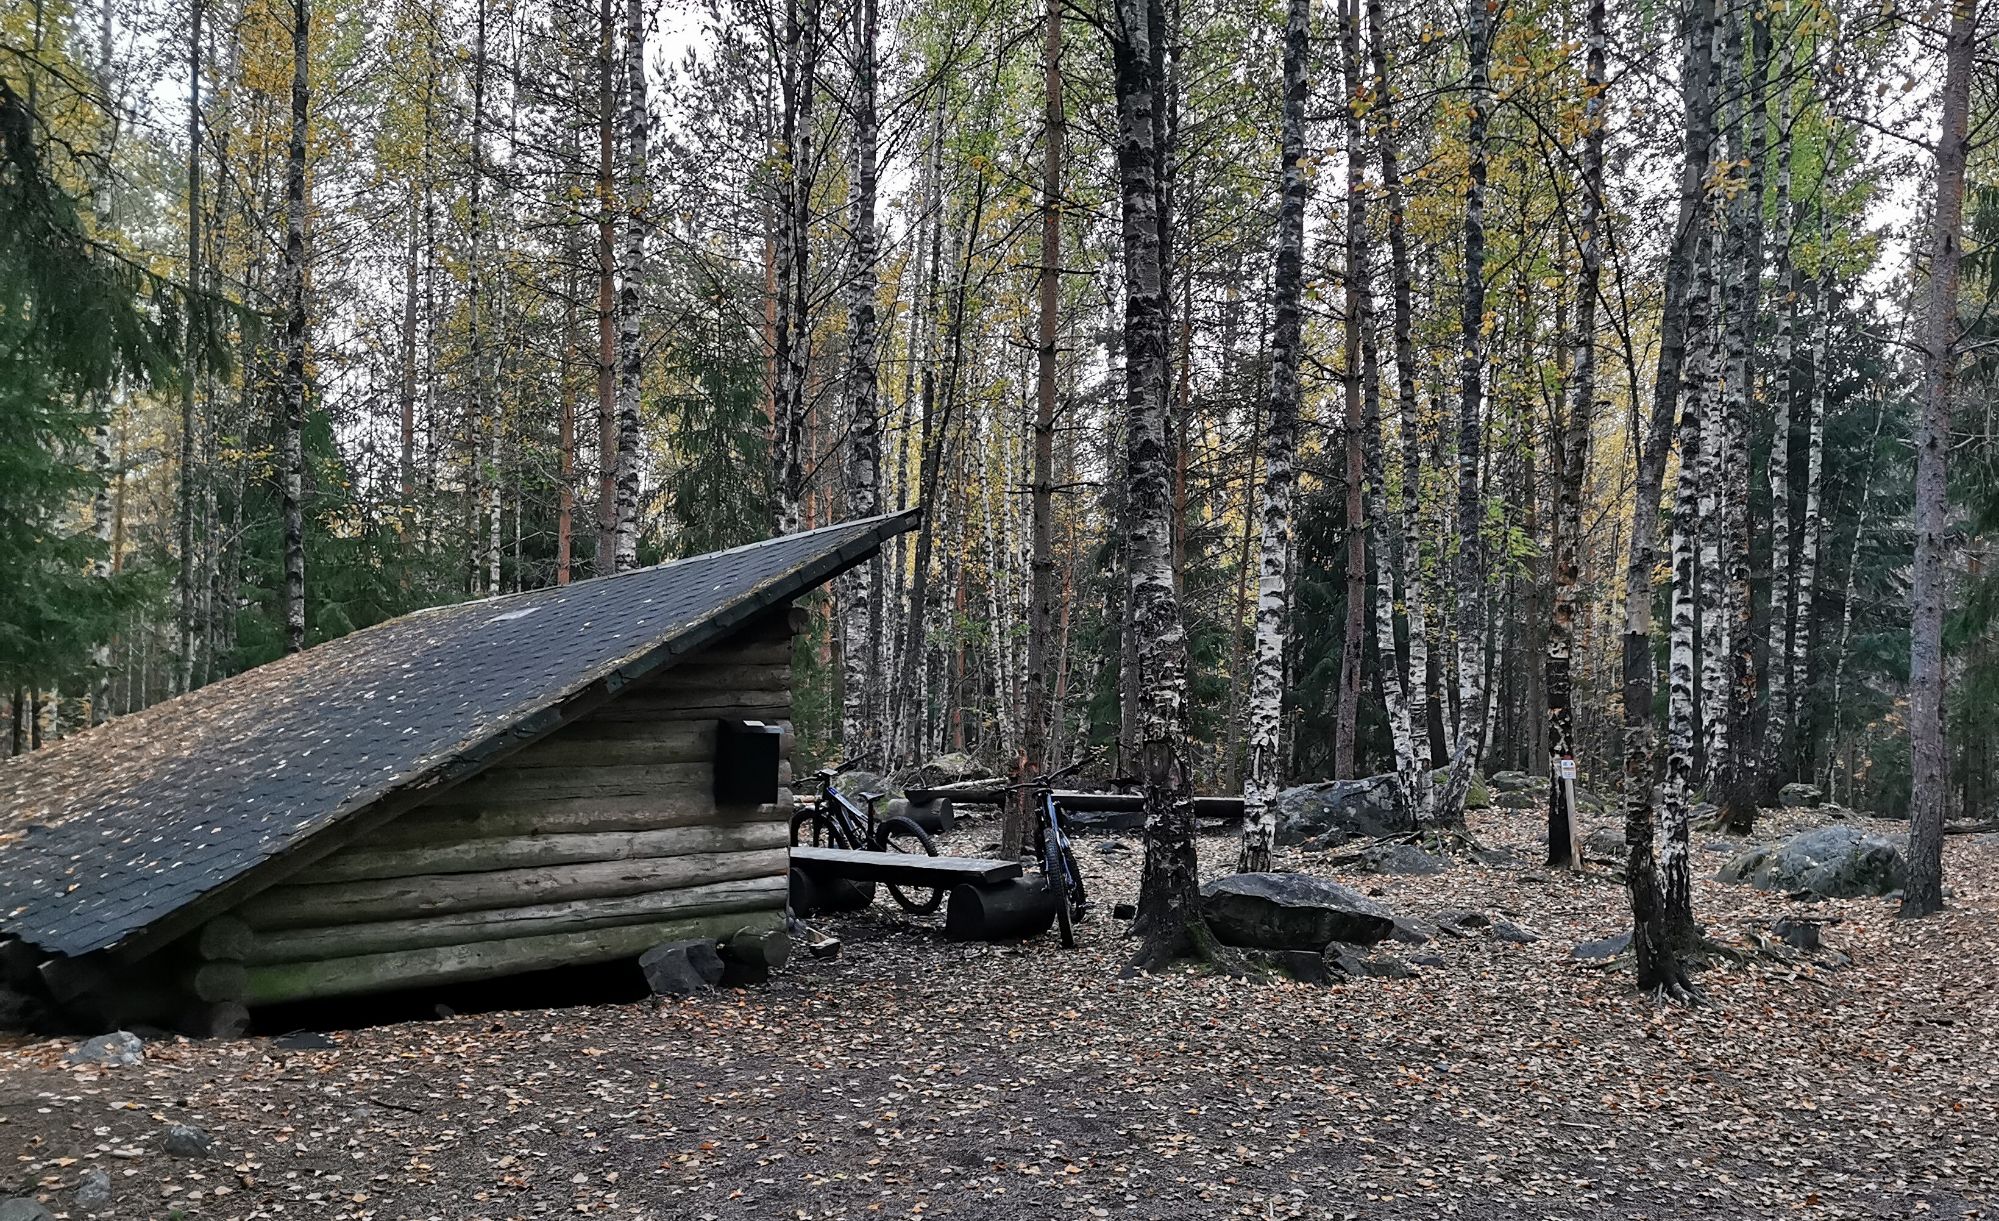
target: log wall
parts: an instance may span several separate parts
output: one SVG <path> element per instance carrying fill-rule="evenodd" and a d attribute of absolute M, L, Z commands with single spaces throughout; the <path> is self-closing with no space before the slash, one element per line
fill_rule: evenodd
<path fill-rule="evenodd" d="M 259 1004 L 469 980 L 633 956 L 662 941 L 698 936 L 725 939 L 741 928 L 782 928 L 788 868 L 787 824 L 791 809 L 789 762 L 780 765 L 778 802 L 759 806 L 720 806 L 712 795 L 718 719 L 739 718 L 779 723 L 786 731 L 781 755 L 790 755 L 791 614 L 782 608 L 473 778 L 246 902 L 187 939 L 190 989 L 205 1002 Z"/>

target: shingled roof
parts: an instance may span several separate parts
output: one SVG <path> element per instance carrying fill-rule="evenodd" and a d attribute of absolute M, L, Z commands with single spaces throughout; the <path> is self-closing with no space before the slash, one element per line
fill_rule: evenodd
<path fill-rule="evenodd" d="M 258 868 L 279 858 L 311 860 L 315 838 L 363 811 L 399 808 L 462 779 L 602 703 L 627 684 L 652 675 L 756 615 L 861 561 L 914 522 L 913 512 L 843 524 L 572 585 L 420 611 L 316 646 L 0 765 L 0 933 L 68 957 L 116 947 L 227 887 L 251 894 Z"/>

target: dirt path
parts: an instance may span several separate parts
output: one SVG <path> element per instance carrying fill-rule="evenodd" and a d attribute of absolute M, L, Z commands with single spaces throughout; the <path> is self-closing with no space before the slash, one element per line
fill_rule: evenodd
<path fill-rule="evenodd" d="M 0 1194 L 37 1193 L 57 1216 L 365 1218 L 590 1215 L 660 1218 L 911 1217 L 1691 1218 L 1985 1216 L 1999 1192 L 1999 840 L 1953 836 L 1946 874 L 1960 897 L 1943 918 L 1902 926 L 1880 900 L 1814 905 L 1853 968 L 1766 964 L 1702 976 L 1711 1003 L 1695 1011 L 1661 1008 L 1628 992 L 1628 976 L 1579 966 L 1569 948 L 1619 928 L 1623 891 L 1610 879 L 1552 874 L 1534 864 L 1533 817 L 1496 812 L 1475 824 L 1483 839 L 1523 858 L 1502 867 L 1460 862 L 1434 878 L 1341 874 L 1310 853 L 1285 862 L 1383 891 L 1384 902 L 1421 919 L 1446 906 L 1503 914 L 1542 937 L 1529 944 L 1446 938 L 1409 952 L 1442 958 L 1416 977 L 1322 988 L 1177 975 L 1120 982 L 1121 928 L 1103 915 L 1085 925 L 1082 948 L 958 946 L 886 907 L 831 924 L 846 942 L 837 961 L 801 963 L 768 988 L 686 1001 L 517 1011 L 340 1032 L 335 1050 L 289 1051 L 264 1038 L 209 1044 L 156 1041 L 135 1069 L 64 1067 L 65 1041 L 0 1046 Z M 1696 903 L 1718 936 L 1760 926 L 1797 905 L 1744 889 L 1701 882 Z M 1082 858 L 1106 904 L 1135 890 L 1136 852 L 1106 852 L 1096 836 Z M 180 1161 L 159 1149 L 171 1123 L 196 1124 L 216 1138 L 215 1160 Z M 75 1204 L 75 1187 L 92 1168 L 109 1174 L 112 1205 L 97 1215 Z M 1220 871 L 1232 844 L 1203 842 L 1208 872 Z M 992 833 L 976 827 L 952 838 L 975 852 Z"/>

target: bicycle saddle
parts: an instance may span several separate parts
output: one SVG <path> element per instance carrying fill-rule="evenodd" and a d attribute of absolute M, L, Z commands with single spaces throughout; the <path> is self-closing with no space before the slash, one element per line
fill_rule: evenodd
<path fill-rule="evenodd" d="M 863 791 L 858 794 L 859 798 L 865 802 L 872 802 L 886 795 L 885 793 L 876 791 Z"/>

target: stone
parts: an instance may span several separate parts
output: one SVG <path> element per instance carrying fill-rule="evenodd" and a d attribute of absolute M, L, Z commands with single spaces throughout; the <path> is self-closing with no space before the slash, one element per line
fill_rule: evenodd
<path fill-rule="evenodd" d="M 1358 867 L 1364 871 L 1387 874 L 1422 876 L 1441 874 L 1446 871 L 1449 862 L 1412 844 L 1398 843 L 1378 843 L 1363 851 Z"/>
<path fill-rule="evenodd" d="M 1498 808 L 1513 810 L 1531 810 L 1544 808 L 1549 802 L 1545 793 L 1537 793 L 1531 790 L 1501 791 L 1494 800 Z"/>
<path fill-rule="evenodd" d="M 26 1197 L 16 1197 L 0 1201 L 0 1221 L 54 1221 L 53 1215 L 36 1200 Z"/>
<path fill-rule="evenodd" d="M 1304 950 L 1265 950 L 1250 950 L 1246 956 L 1252 961 L 1302 983 L 1317 985 L 1329 985 L 1336 982 L 1336 976 L 1329 968 L 1326 955 Z"/>
<path fill-rule="evenodd" d="M 1612 958 L 1629 950 L 1632 942 L 1632 935 L 1629 931 L 1578 944 L 1570 951 L 1573 957 L 1584 960 L 1604 960 Z"/>
<path fill-rule="evenodd" d="M 144 1058 L 144 1043 L 138 1036 L 123 1030 L 88 1039 L 65 1057 L 68 1063 L 115 1067 L 128 1067 L 140 1063 Z"/>
<path fill-rule="evenodd" d="M 272 1040 L 273 1046 L 285 1050 L 333 1050 L 338 1048 L 338 1043 L 330 1036 L 322 1032 L 303 1030 L 297 1030 L 276 1036 Z"/>
<path fill-rule="evenodd" d="M 731 936 L 719 950 L 723 963 L 722 984 L 729 987 L 740 987 L 767 983 L 773 970 L 781 969 L 788 963 L 791 953 L 791 937 L 784 929 L 766 929 L 744 928 Z"/>
<path fill-rule="evenodd" d="M 1543 939 L 1537 932 L 1516 924 L 1504 918 L 1493 920 L 1491 929 L 1493 937 L 1500 941 L 1515 944 L 1530 944 Z"/>
<path fill-rule="evenodd" d="M 971 781 L 991 780 L 996 778 L 996 773 L 972 755 L 962 752 L 949 752 L 935 757 L 921 764 L 897 774 L 895 779 L 902 788 L 932 788 Z"/>
<path fill-rule="evenodd" d="M 721 982 L 724 972 L 724 964 L 714 942 L 702 938 L 664 943 L 648 950 L 639 959 L 640 969 L 651 991 L 660 996 L 688 996 L 715 986 Z"/>
<path fill-rule="evenodd" d="M 1386 907 L 1349 888 L 1328 880 L 1295 873 L 1238 873 L 1215 878 L 1202 886 L 1203 914 L 1216 936 L 1226 944 L 1273 949 L 1320 950 L 1332 942 L 1372 945 L 1391 935 L 1395 917 Z"/>
<path fill-rule="evenodd" d="M 1802 782 L 1793 782 L 1784 785 L 1778 792 L 1778 801 L 1781 806 L 1789 808 L 1815 808 L 1821 805 L 1824 799 L 1822 791 L 1816 786 Z"/>
<path fill-rule="evenodd" d="M 1822 948 L 1821 923 L 1814 920 L 1786 916 L 1778 918 L 1771 926 L 1772 932 L 1784 943 L 1802 951 L 1813 952 Z"/>
<path fill-rule="evenodd" d="M 1492 774 L 1487 778 L 1491 788 L 1501 795 L 1522 792 L 1537 791 L 1545 797 L 1549 783 L 1547 778 L 1515 770 L 1503 770 Z"/>
<path fill-rule="evenodd" d="M 199 1128 L 182 1124 L 175 1124 L 167 1128 L 162 1141 L 162 1150 L 172 1156 L 190 1159 L 205 1159 L 211 1156 L 213 1149 L 213 1141 L 206 1132 Z"/>
<path fill-rule="evenodd" d="M 1404 944 L 1413 945 L 1424 945 L 1430 941 L 1435 929 L 1416 920 L 1397 915 L 1393 919 L 1393 926 L 1388 939 Z"/>
<path fill-rule="evenodd" d="M 1688 811 L 1689 824 L 1695 826 L 1704 826 L 1712 824 L 1719 814 L 1719 806 L 1713 802 L 1701 801 L 1693 804 Z"/>
<path fill-rule="evenodd" d="M 1407 820 L 1398 809 L 1394 775 L 1384 774 L 1361 779 L 1329 781 L 1299 786 L 1280 792 L 1273 804 L 1277 844 L 1291 846 L 1316 838 L 1329 848 L 1355 838 L 1381 838 L 1408 830 Z"/>
<path fill-rule="evenodd" d="M 1468 938 L 1492 928 L 1492 919 L 1481 912 L 1462 909 L 1447 909 L 1437 913 L 1436 923 L 1438 930 L 1453 937 Z"/>
<path fill-rule="evenodd" d="M 1414 977 L 1417 973 L 1400 959 L 1382 950 L 1357 951 L 1345 946 L 1335 945 L 1328 947 L 1323 957 L 1329 972 L 1337 976 L 1350 979 L 1371 978 L 1401 979 Z"/>
<path fill-rule="evenodd" d="M 1128 853 L 1132 851 L 1131 845 L 1125 841 L 1113 839 L 1104 842 L 1097 847 L 1097 852 L 1101 855 L 1112 855 Z"/>
<path fill-rule="evenodd" d="M 1420 954 L 1411 956 L 1407 961 L 1412 967 L 1434 968 L 1448 966 L 1448 960 L 1438 954 Z"/>
<path fill-rule="evenodd" d="M 886 818 L 891 801 L 905 796 L 901 788 L 878 774 L 862 770 L 853 770 L 838 775 L 832 781 L 835 790 L 853 802 L 858 809 L 866 810 L 867 804 L 860 795 L 866 792 L 882 794 L 876 805 L 877 814 Z"/>
<path fill-rule="evenodd" d="M 1627 858 L 1629 850 L 1622 829 L 1603 827 L 1590 832 L 1584 839 L 1584 851 L 1586 856 L 1591 855 L 1620 859 Z"/>
<path fill-rule="evenodd" d="M 1845 824 L 1810 830 L 1777 844 L 1750 848 L 1723 865 L 1717 876 L 1722 881 L 1748 884 L 1759 889 L 1837 899 L 1890 895 L 1904 887 L 1907 877 L 1907 864 L 1897 843 Z"/>
<path fill-rule="evenodd" d="M 1471 775 L 1465 799 L 1465 809 L 1490 809 L 1492 801 L 1492 790 L 1483 774 L 1474 771 Z M 1446 767 L 1432 771 L 1430 778 L 1433 793 L 1441 790 L 1448 781 L 1450 768 Z"/>
<path fill-rule="evenodd" d="M 1114 919 L 1128 921 L 1135 919 L 1137 912 L 1136 905 L 1129 902 L 1114 903 L 1112 914 Z"/>
<path fill-rule="evenodd" d="M 94 1212 L 103 1210 L 109 1206 L 112 1198 L 111 1181 L 107 1172 L 99 1168 L 93 1168 L 83 1172 L 74 1196 L 74 1202 L 78 1207 Z"/>

